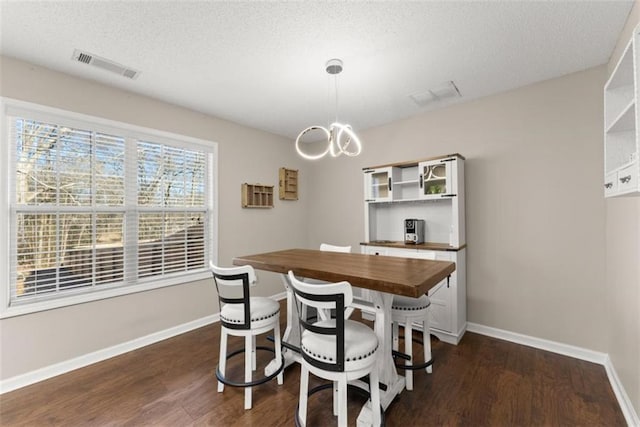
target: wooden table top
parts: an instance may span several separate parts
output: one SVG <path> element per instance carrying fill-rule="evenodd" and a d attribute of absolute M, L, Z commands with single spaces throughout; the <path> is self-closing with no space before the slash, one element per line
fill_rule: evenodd
<path fill-rule="evenodd" d="M 266 253 L 237 257 L 233 259 L 233 265 L 250 265 L 256 269 L 285 274 L 291 270 L 298 276 L 333 282 L 348 281 L 354 286 L 392 294 L 414 297 L 418 297 L 426 293 L 434 286 L 455 271 L 455 263 L 446 261 L 436 261 L 419 259 L 346 253 L 301 249 L 291 249 Z"/>

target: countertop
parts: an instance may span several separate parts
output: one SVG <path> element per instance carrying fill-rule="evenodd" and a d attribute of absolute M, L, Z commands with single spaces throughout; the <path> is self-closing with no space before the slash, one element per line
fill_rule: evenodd
<path fill-rule="evenodd" d="M 368 246 L 391 247 L 391 248 L 408 249 L 436 250 L 443 251 L 458 251 L 462 249 L 466 248 L 466 244 L 457 247 L 451 246 L 445 243 L 427 242 L 422 243 L 418 244 L 407 244 L 402 241 L 376 240 L 378 241 L 362 242 L 361 241 L 360 245 Z"/>

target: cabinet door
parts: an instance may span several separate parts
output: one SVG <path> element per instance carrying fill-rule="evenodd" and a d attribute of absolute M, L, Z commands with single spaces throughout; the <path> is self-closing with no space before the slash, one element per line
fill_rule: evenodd
<path fill-rule="evenodd" d="M 620 170 L 617 175 L 617 191 L 621 193 L 628 193 L 633 191 L 637 191 L 638 187 L 638 164 L 635 162 L 630 165 Z"/>
<path fill-rule="evenodd" d="M 447 280 L 444 280 L 430 290 L 428 294 L 431 303 L 430 312 L 430 328 L 437 329 L 448 332 L 453 332 L 452 329 L 451 289 L 447 284 Z"/>
<path fill-rule="evenodd" d="M 618 176 L 617 172 L 612 172 L 614 173 L 607 174 L 605 178 L 604 190 L 605 192 L 605 197 L 610 195 L 613 194 L 617 193 L 618 189 Z"/>
<path fill-rule="evenodd" d="M 445 279 L 428 293 L 431 302 L 430 317 L 430 327 L 448 332 L 455 332 L 453 327 L 454 305 L 452 300 L 454 292 L 452 286 L 455 280 L 456 271 L 450 276 L 449 280 Z M 434 259 L 438 261 L 456 261 L 454 256 L 450 252 L 436 251 Z"/>
<path fill-rule="evenodd" d="M 392 167 L 383 167 L 385 168 L 371 169 L 364 170 L 365 190 L 365 201 L 370 202 L 375 202 L 392 201 Z"/>
<path fill-rule="evenodd" d="M 448 158 L 430 161 L 421 162 L 419 165 L 419 172 L 420 198 L 427 199 L 436 199 L 444 197 L 450 197 L 455 194 L 455 185 L 454 181 L 455 177 L 454 169 L 456 160 L 454 156 L 453 158 Z"/>
<path fill-rule="evenodd" d="M 451 300 L 453 297 L 453 291 L 452 284 L 455 279 L 455 271 L 449 279 L 445 279 L 432 288 L 428 293 L 431 302 L 430 315 L 430 327 L 436 329 L 450 333 L 454 332 L 453 329 L 453 305 Z M 386 254 L 392 256 L 433 260 L 442 261 L 453 261 L 450 252 L 415 249 L 401 249 L 389 248 Z"/>
<path fill-rule="evenodd" d="M 455 271 L 448 281 L 445 279 L 432 288 L 428 293 L 431 302 L 430 317 L 430 327 L 450 334 L 454 332 L 453 321 L 455 316 L 452 299 L 454 294 L 456 275 Z M 425 259 L 443 261 L 456 261 L 455 257 L 451 252 L 412 249 L 406 249 L 370 246 L 361 246 L 361 252 L 366 254 Z"/>

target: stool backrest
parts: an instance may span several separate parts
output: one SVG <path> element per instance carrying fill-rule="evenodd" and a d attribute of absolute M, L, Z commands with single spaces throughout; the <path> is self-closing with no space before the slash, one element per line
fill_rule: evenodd
<path fill-rule="evenodd" d="M 351 246 L 337 246 L 329 244 L 323 243 L 319 246 L 321 251 L 340 252 L 349 253 L 351 252 Z"/>
<path fill-rule="evenodd" d="M 248 288 L 256 283 L 256 277 L 254 269 L 250 266 L 243 266 L 227 268 L 217 266 L 210 262 L 210 268 L 216 285 L 221 311 L 224 304 L 235 304 L 242 305 L 243 309 L 243 323 L 233 323 L 225 322 L 221 317 L 220 322 L 226 327 L 230 329 L 250 329 L 251 325 L 250 292 Z"/>
<path fill-rule="evenodd" d="M 297 279 L 291 270 L 288 274 L 290 284 L 293 291 L 299 318 L 300 336 L 306 331 L 312 334 L 329 336 L 333 336 L 335 340 L 335 361 L 322 361 L 305 351 L 304 347 L 301 345 L 300 351 L 305 361 L 312 365 L 324 370 L 330 371 L 343 372 L 345 367 L 344 327 L 345 323 L 344 312 L 346 307 L 352 303 L 353 297 L 351 286 L 348 282 L 344 282 L 321 284 L 311 284 L 303 282 Z M 305 306 L 314 308 L 318 310 L 336 310 L 335 320 L 315 322 L 307 320 L 303 314 Z"/>

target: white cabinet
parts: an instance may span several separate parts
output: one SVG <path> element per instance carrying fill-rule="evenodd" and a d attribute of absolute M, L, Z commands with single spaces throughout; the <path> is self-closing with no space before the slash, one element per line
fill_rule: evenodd
<path fill-rule="evenodd" d="M 375 202 L 433 200 L 454 197 L 459 188 L 458 180 L 463 179 L 462 157 L 457 154 L 407 163 L 400 163 L 389 165 L 363 168 L 365 183 L 365 202 Z"/>
<path fill-rule="evenodd" d="M 431 333 L 437 336 L 440 340 L 456 345 L 462 337 L 466 329 L 466 267 L 465 259 L 466 253 L 465 249 L 454 251 L 441 251 L 421 249 L 409 249 L 380 246 L 362 245 L 360 250 L 364 254 L 426 259 L 446 261 L 452 261 L 456 263 L 456 269 L 449 278 L 442 281 L 432 288 L 428 294 L 431 302 L 430 317 Z"/>
<path fill-rule="evenodd" d="M 420 189 L 420 198 L 425 199 L 432 199 L 446 197 L 450 197 L 454 194 L 457 187 L 455 180 L 458 177 L 456 172 L 457 164 L 455 156 L 442 159 L 420 162 L 418 167 L 419 171 Z"/>
<path fill-rule="evenodd" d="M 365 183 L 365 200 L 372 202 L 380 202 L 391 201 L 393 194 L 392 179 L 393 167 L 379 167 L 381 168 L 369 169 L 364 169 Z"/>
<path fill-rule="evenodd" d="M 638 136 L 639 110 L 637 103 L 639 91 L 638 87 L 640 75 L 639 71 L 640 37 L 639 27 L 634 30 L 632 37 L 604 88 L 604 136 L 605 170 L 604 192 L 606 197 L 640 194 L 640 169 Z"/>
<path fill-rule="evenodd" d="M 466 330 L 466 245 L 464 207 L 464 158 L 459 153 L 440 157 L 373 167 L 363 169 L 365 190 L 364 212 L 365 216 L 365 241 L 361 245 L 361 252 L 366 254 L 451 261 L 456 262 L 456 269 L 449 279 L 440 283 L 430 290 L 429 295 L 432 303 L 431 314 L 431 332 L 446 342 L 457 344 Z M 404 244 L 404 220 L 409 218 L 422 219 L 425 223 L 424 244 Z M 386 181 L 386 186 L 381 193 L 380 189 Z"/>
<path fill-rule="evenodd" d="M 367 242 L 378 241 L 386 241 L 399 242 L 404 240 L 404 220 L 410 218 L 425 220 L 425 241 L 447 245 L 451 248 L 458 248 L 466 243 L 464 213 L 464 158 L 458 154 L 453 154 L 436 158 L 372 167 L 363 169 L 365 197 L 365 238 Z"/>

